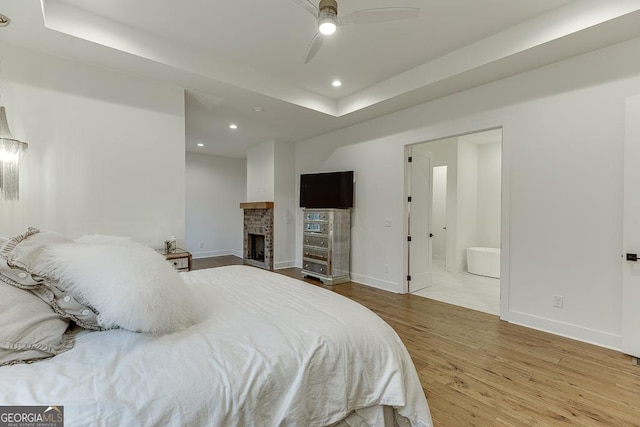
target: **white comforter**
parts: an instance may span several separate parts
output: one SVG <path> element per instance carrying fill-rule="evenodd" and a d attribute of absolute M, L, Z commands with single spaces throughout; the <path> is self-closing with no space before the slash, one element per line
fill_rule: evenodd
<path fill-rule="evenodd" d="M 416 426 L 432 426 L 429 410 L 414 367 L 405 348 L 393 330 L 371 311 L 339 295 L 287 277 L 250 267 L 231 266 L 187 273 L 182 276 L 207 306 L 208 317 L 202 322 L 180 333 L 156 336 L 119 330 L 79 333 L 73 349 L 52 359 L 31 364 L 0 367 L 0 405 L 64 405 L 66 425 L 139 426 L 278 426 L 282 425 L 321 426 L 337 422 L 357 409 L 383 405 L 397 408 L 397 418 Z M 362 411 L 361 416 L 368 417 L 368 411 Z"/>

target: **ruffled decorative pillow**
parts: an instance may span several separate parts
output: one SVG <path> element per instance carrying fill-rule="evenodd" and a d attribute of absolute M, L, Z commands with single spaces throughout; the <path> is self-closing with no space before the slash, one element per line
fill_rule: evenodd
<path fill-rule="evenodd" d="M 50 306 L 53 310 L 61 316 L 71 320 L 83 328 L 95 330 L 101 330 L 106 328 L 98 324 L 96 310 L 88 303 L 81 303 L 76 297 L 65 290 L 56 279 L 49 274 L 48 259 L 44 257 L 46 249 L 54 245 L 71 242 L 68 238 L 58 233 L 47 231 L 41 231 L 35 228 L 29 228 L 26 233 L 5 240 L 0 246 L 0 281 L 13 286 L 30 291 Z"/>
<path fill-rule="evenodd" d="M 9 364 L 26 363 L 48 358 L 72 348 L 73 342 L 66 333 L 70 322 L 55 313 L 51 307 L 29 291 L 24 290 L 0 281 L 0 366 Z"/>

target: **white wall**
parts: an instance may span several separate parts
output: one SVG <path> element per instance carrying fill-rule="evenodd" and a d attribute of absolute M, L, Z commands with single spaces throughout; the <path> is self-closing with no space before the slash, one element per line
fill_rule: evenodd
<path fill-rule="evenodd" d="M 274 201 L 275 195 L 275 140 L 270 140 L 253 147 L 248 150 L 246 163 L 247 173 L 246 183 L 247 187 L 246 193 L 248 202 L 255 202 Z"/>
<path fill-rule="evenodd" d="M 187 152 L 186 157 L 186 249 L 196 258 L 227 255 L 243 256 L 243 212 L 239 205 L 245 200 L 246 184 L 246 160 Z"/>
<path fill-rule="evenodd" d="M 356 170 L 357 182 L 352 271 L 354 280 L 400 292 L 404 290 L 403 227 L 383 228 L 383 218 L 390 217 L 399 226 L 403 209 L 404 145 L 503 126 L 503 205 L 502 266 L 501 316 L 507 320 L 615 348 L 620 348 L 622 188 L 622 172 L 625 98 L 640 93 L 640 39 L 630 41 L 418 106 L 298 143 L 296 147 L 297 174 L 336 167 Z M 564 296 L 564 309 L 552 308 L 553 294 Z M 389 263 L 391 273 L 386 276 L 381 267 Z"/>
<path fill-rule="evenodd" d="M 295 265 L 295 241 L 296 237 L 295 220 L 295 183 L 294 150 L 293 144 L 280 141 L 270 140 L 253 147 L 247 153 L 247 201 L 253 202 L 270 201 L 274 202 L 274 269 L 291 267 Z"/>
<path fill-rule="evenodd" d="M 502 146 L 501 142 L 497 142 L 478 145 L 478 178 L 477 183 L 478 191 L 477 222 L 478 226 L 477 233 L 477 246 L 499 248 L 500 244 L 501 206 L 501 154 Z"/>
<path fill-rule="evenodd" d="M 468 247 L 477 247 L 478 225 L 478 146 L 458 137 L 458 183 L 457 206 L 457 225 L 456 244 L 455 263 L 451 271 L 467 271 L 466 258 L 466 252 Z"/>
<path fill-rule="evenodd" d="M 276 141 L 274 145 L 274 183 L 275 202 L 274 207 L 274 269 L 294 267 L 296 258 L 295 247 L 296 232 L 295 223 L 295 164 L 294 147 L 291 143 Z"/>
<path fill-rule="evenodd" d="M 6 107 L 10 127 L 15 137 L 29 143 L 29 148 L 21 164 L 21 190 L 19 203 L 0 200 L 0 235 L 16 235 L 31 226 L 58 231 L 73 237 L 89 233 L 128 235 L 143 243 L 159 247 L 169 235 L 177 236 L 179 245 L 184 244 L 185 226 L 185 161 L 184 94 L 182 89 L 81 63 L 50 56 L 0 43 L 2 54 L 2 102 Z"/>
<path fill-rule="evenodd" d="M 397 290 L 397 278 L 405 273 L 405 265 L 401 262 L 406 236 L 403 224 L 406 200 L 403 193 L 404 177 L 403 169 L 392 168 L 394 173 L 389 169 L 389 162 L 396 162 L 402 168 L 405 163 L 404 147 L 399 148 L 380 141 L 349 145 L 333 150 L 329 148 L 333 141 L 330 133 L 320 146 L 313 144 L 296 144 L 296 194 L 299 199 L 299 174 L 304 173 L 354 170 L 354 205 L 351 216 L 351 277 L 354 281 L 373 285 L 384 289 Z M 302 211 L 298 208 L 296 265 L 301 266 L 302 218 Z M 385 218 L 391 218 L 391 227 L 385 227 Z M 389 264 L 389 271 L 385 272 L 384 265 Z"/>

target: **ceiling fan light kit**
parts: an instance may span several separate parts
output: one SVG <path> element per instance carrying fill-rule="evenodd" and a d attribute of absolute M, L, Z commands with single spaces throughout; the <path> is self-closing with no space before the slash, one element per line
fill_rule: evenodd
<path fill-rule="evenodd" d="M 321 34 L 326 35 L 330 35 L 336 32 L 337 26 L 337 4 L 336 0 L 321 0 L 319 4 L 318 21 L 318 29 Z"/>
<path fill-rule="evenodd" d="M 419 9 L 410 7 L 393 7 L 366 9 L 358 10 L 347 14 L 338 18 L 338 7 L 337 0 L 320 0 L 317 7 L 314 0 L 292 0 L 297 4 L 306 10 L 317 19 L 318 31 L 312 39 L 307 49 L 304 62 L 306 64 L 312 60 L 321 48 L 325 35 L 331 35 L 336 31 L 338 26 L 352 24 L 374 24 L 419 17 Z"/>

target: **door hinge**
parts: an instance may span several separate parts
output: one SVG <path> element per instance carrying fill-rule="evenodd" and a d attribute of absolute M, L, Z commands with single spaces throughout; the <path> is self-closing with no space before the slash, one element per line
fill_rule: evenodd
<path fill-rule="evenodd" d="M 409 274 L 407 277 L 407 281 L 411 281 L 411 277 Z"/>
<path fill-rule="evenodd" d="M 411 163 L 412 161 L 412 156 L 409 156 L 408 158 L 408 162 Z"/>
<path fill-rule="evenodd" d="M 407 241 L 410 242 L 412 241 L 411 236 L 407 236 Z"/>
<path fill-rule="evenodd" d="M 408 202 L 412 202 L 412 197 L 410 196 L 408 196 Z"/>

